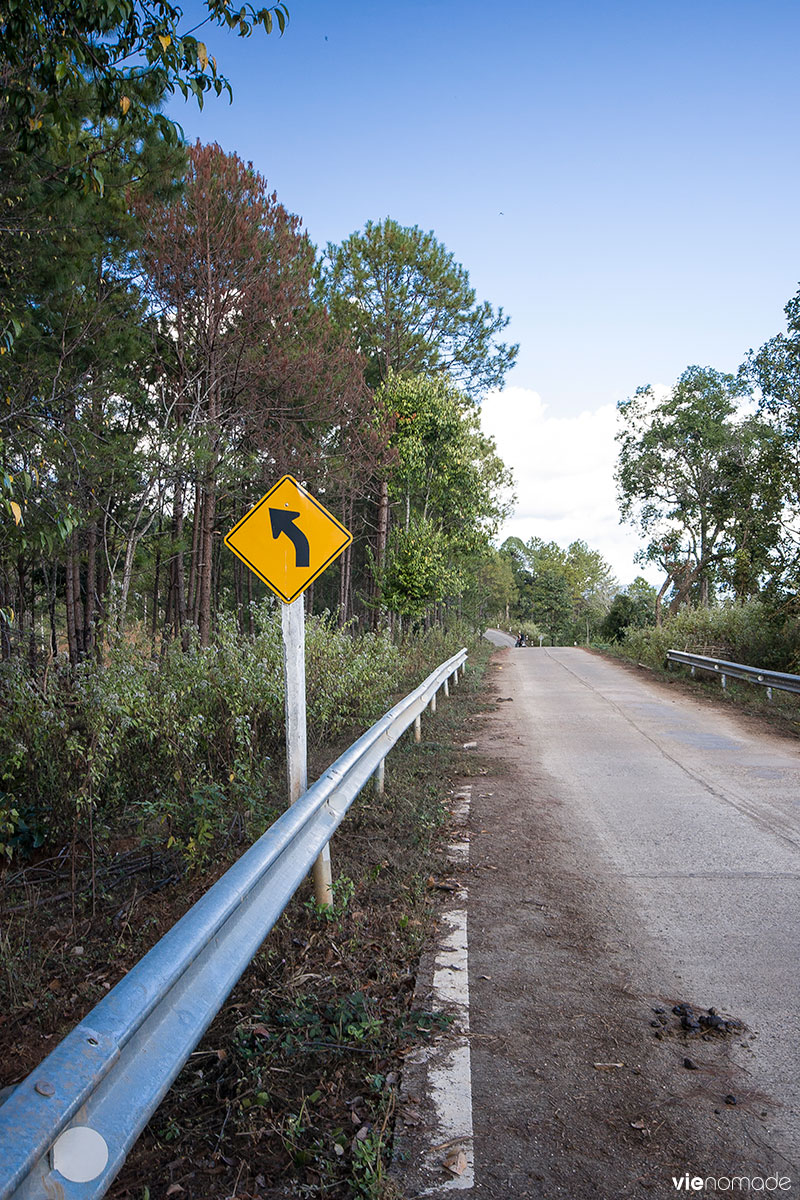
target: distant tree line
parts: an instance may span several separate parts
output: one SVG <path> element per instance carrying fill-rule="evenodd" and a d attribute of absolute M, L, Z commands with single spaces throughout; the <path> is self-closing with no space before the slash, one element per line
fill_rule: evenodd
<path fill-rule="evenodd" d="M 500 555 L 506 566 L 506 602 L 505 623 L 518 632 L 525 632 L 529 639 L 541 638 L 544 644 L 586 644 L 604 637 L 604 628 L 620 588 L 612 569 L 599 552 L 590 548 L 583 540 L 574 541 L 566 548 L 533 536 L 528 542 L 512 536 L 500 547 Z M 647 587 L 645 581 L 638 581 L 632 588 Z"/>

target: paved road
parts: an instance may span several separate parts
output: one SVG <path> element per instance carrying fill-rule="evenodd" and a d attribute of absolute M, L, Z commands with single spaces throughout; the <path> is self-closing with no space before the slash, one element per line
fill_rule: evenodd
<path fill-rule="evenodd" d="M 516 649 L 507 634 L 489 634 L 496 645 L 509 646 L 496 677 L 497 708 L 478 732 L 479 750 L 504 760 L 506 768 L 475 789 L 469 901 L 476 1187 L 492 1197 L 583 1195 L 675 1194 L 668 1171 L 784 1173 L 792 1177 L 791 1196 L 800 1192 L 800 742 L 774 735 L 718 706 L 576 648 Z M 686 1044 L 677 1037 L 648 1045 L 652 1002 L 680 1000 L 716 1008 L 745 1022 L 751 1034 L 724 1050 L 698 1041 L 688 1047 L 702 1068 L 694 1075 L 682 1068 Z M 643 1138 L 671 1121 L 675 1128 L 659 1148 L 659 1169 L 649 1179 L 636 1145 L 624 1136 L 638 1126 L 637 1113 L 645 1115 Z M 602 1045 L 620 1047 L 614 1055 L 630 1064 L 641 1045 L 641 1065 L 615 1093 L 609 1076 L 590 1068 Z M 592 1144 L 593 1137 L 629 1156 L 630 1170 Z M 735 1087 L 740 1107 L 725 1109 L 724 1095 Z M 588 1120 L 608 1108 L 605 1133 Z"/>

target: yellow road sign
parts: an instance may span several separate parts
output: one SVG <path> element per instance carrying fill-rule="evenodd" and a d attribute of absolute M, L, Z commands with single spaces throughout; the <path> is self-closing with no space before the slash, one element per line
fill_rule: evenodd
<path fill-rule="evenodd" d="M 290 475 L 286 475 L 240 520 L 224 539 L 226 545 L 252 570 L 257 574 L 284 603 L 292 603 L 335 559 L 352 541 L 352 535 L 321 503 L 312 496 Z"/>

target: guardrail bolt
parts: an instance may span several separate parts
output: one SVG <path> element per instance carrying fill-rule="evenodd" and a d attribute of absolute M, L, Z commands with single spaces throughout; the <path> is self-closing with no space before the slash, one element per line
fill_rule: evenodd
<path fill-rule="evenodd" d="M 53 1084 L 47 1081 L 38 1081 L 35 1085 L 35 1091 L 40 1095 L 46 1097 L 52 1097 L 55 1093 L 55 1088 Z"/>

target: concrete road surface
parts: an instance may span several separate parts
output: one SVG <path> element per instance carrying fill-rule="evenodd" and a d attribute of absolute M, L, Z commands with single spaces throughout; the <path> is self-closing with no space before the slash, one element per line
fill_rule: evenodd
<path fill-rule="evenodd" d="M 505 649 L 494 671 L 495 709 L 476 728 L 478 751 L 496 764 L 474 787 L 468 908 L 476 1190 L 490 1197 L 676 1195 L 681 1174 L 773 1176 L 792 1180 L 775 1194 L 800 1196 L 800 742 L 766 731 L 758 722 L 579 648 L 515 648 L 509 635 L 489 632 L 489 639 Z M 685 1034 L 671 1009 L 678 1002 L 714 1008 L 745 1023 L 748 1032 L 724 1041 Z"/>

